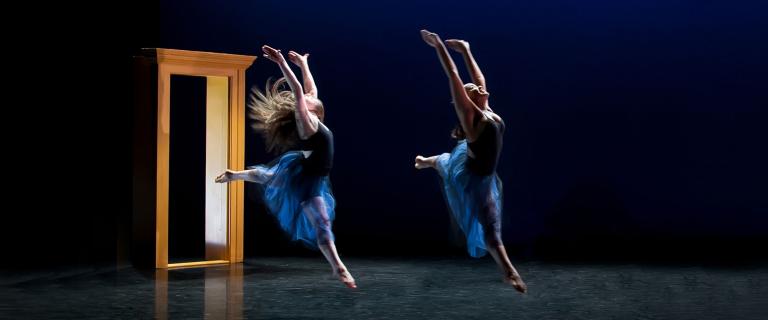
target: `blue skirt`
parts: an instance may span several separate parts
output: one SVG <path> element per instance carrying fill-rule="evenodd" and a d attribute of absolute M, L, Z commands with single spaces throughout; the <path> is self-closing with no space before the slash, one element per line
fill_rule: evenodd
<path fill-rule="evenodd" d="M 467 156 L 467 145 L 466 140 L 461 140 L 451 153 L 445 153 L 437 157 L 436 168 L 441 178 L 442 186 L 442 191 L 450 211 L 455 220 L 467 238 L 467 250 L 472 257 L 483 257 L 486 253 L 485 233 L 483 225 L 500 239 L 500 232 L 502 205 L 502 184 L 498 176 L 495 172 L 491 175 L 483 176 L 473 174 L 466 168 Z M 490 215 L 489 217 L 480 217 L 484 213 Z M 495 210 L 487 210 L 491 207 Z"/>
<path fill-rule="evenodd" d="M 319 213 L 313 210 L 305 214 L 301 203 L 313 197 L 322 197 L 328 217 L 328 221 L 333 221 L 335 214 L 335 200 L 332 193 L 329 177 L 306 174 L 303 169 L 304 155 L 299 151 L 292 151 L 286 153 L 268 165 L 261 165 L 250 167 L 262 170 L 270 176 L 263 184 L 257 184 L 261 196 L 270 214 L 277 218 L 281 228 L 290 236 L 293 241 L 300 241 L 310 248 L 317 249 L 317 231 L 307 216 L 308 214 L 318 221 L 325 220 L 320 217 L 313 217 Z M 333 238 L 329 223 L 327 232 L 332 242 Z"/>

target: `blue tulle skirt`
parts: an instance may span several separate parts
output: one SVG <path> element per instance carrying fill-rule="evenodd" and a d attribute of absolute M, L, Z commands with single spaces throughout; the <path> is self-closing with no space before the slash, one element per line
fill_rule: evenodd
<path fill-rule="evenodd" d="M 303 170 L 304 155 L 299 150 L 286 153 L 268 165 L 260 165 L 249 168 L 258 169 L 268 176 L 265 182 L 256 185 L 259 192 L 270 214 L 277 218 L 281 228 L 290 236 L 292 241 L 300 241 L 308 247 L 317 249 L 318 234 L 333 242 L 333 235 L 330 229 L 330 223 L 335 217 L 335 201 L 328 176 L 321 176 L 306 174 Z M 306 213 L 301 203 L 314 197 L 322 198 L 327 216 L 323 216 L 316 208 L 309 208 Z M 314 225 L 309 218 L 319 222 Z M 322 230 L 316 230 L 316 225 Z"/>
<path fill-rule="evenodd" d="M 500 235 L 502 200 L 502 184 L 496 173 L 485 176 L 475 175 L 466 168 L 467 156 L 467 145 L 466 140 L 461 140 L 451 153 L 445 153 L 437 157 L 436 168 L 441 178 L 442 186 L 442 191 L 450 211 L 455 220 L 467 238 L 467 250 L 472 257 L 483 257 L 486 253 L 486 232 L 494 232 L 495 239 L 500 239 Z"/>

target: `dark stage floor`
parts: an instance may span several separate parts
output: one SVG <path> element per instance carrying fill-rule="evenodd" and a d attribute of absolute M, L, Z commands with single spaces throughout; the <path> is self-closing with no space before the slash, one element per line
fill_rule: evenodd
<path fill-rule="evenodd" d="M 530 292 L 523 296 L 503 283 L 491 259 L 396 259 L 348 258 L 345 262 L 357 278 L 359 289 L 351 291 L 329 277 L 331 271 L 321 257 L 313 258 L 253 258 L 241 265 L 152 272 L 144 272 L 133 269 L 85 269 L 50 272 L 5 272 L 0 279 L 0 319 L 57 319 L 61 318 L 138 319 L 162 318 L 191 319 L 249 318 L 258 319 L 574 319 L 768 319 L 768 269 L 762 266 L 732 268 L 688 266 L 565 264 L 527 262 L 517 265 L 528 284 Z"/>

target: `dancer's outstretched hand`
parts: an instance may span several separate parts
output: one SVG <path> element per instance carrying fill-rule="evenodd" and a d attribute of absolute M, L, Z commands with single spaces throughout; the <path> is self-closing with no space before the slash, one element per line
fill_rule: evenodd
<path fill-rule="evenodd" d="M 454 39 L 449 39 L 445 41 L 446 46 L 451 49 L 457 52 L 463 53 L 469 50 L 470 46 L 468 42 L 464 40 Z"/>
<path fill-rule="evenodd" d="M 302 66 L 302 64 L 306 64 L 308 59 L 309 53 L 304 53 L 306 54 L 302 55 L 294 51 L 289 51 L 288 57 L 291 62 L 298 66 Z"/>
<path fill-rule="evenodd" d="M 433 33 L 425 29 L 424 29 L 420 31 L 421 33 L 422 39 L 428 44 L 433 47 L 436 47 L 440 42 L 441 41 L 439 37 L 436 33 Z"/>
<path fill-rule="evenodd" d="M 283 62 L 285 60 L 283 56 L 280 51 L 281 50 L 275 49 L 267 45 L 263 45 L 262 49 L 264 53 L 264 57 L 274 62 L 279 63 Z"/>

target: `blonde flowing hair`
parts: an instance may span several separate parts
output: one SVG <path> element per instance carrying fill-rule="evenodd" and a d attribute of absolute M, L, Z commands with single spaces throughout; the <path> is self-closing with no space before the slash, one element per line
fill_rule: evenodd
<path fill-rule="evenodd" d="M 253 128 L 261 133 L 265 140 L 267 151 L 272 152 L 283 152 L 298 142 L 298 133 L 296 127 L 295 113 L 296 105 L 296 99 L 293 93 L 289 90 L 280 90 L 280 87 L 286 83 L 286 78 L 281 78 L 271 84 L 271 79 L 267 81 L 265 89 L 262 93 L 256 86 L 252 87 L 248 105 L 250 117 L 257 121 L 253 124 Z"/>
<path fill-rule="evenodd" d="M 253 124 L 253 128 L 261 133 L 265 140 L 267 151 L 281 153 L 295 146 L 299 142 L 299 137 L 296 125 L 295 111 L 296 109 L 296 98 L 294 94 L 291 90 L 281 90 L 281 87 L 287 83 L 287 79 L 283 77 L 272 83 L 268 80 L 263 92 L 254 86 L 251 90 L 251 94 L 248 104 L 250 117 L 257 121 Z M 316 108 L 322 119 L 322 114 L 324 111 L 322 104 L 319 100 L 315 99 Z"/>

